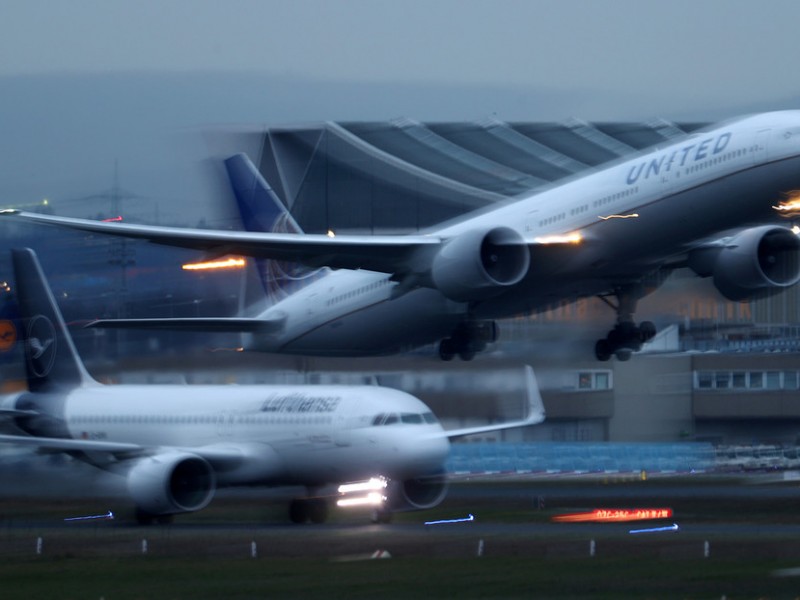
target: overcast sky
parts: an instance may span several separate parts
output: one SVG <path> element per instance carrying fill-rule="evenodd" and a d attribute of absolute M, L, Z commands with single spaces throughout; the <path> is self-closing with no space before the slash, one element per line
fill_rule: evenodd
<path fill-rule="evenodd" d="M 490 0 L 296 0 L 283 2 L 247 0 L 174 0 L 127 2 L 108 0 L 0 0 L 0 191 L 8 204 L 95 193 L 110 186 L 114 161 L 118 159 L 123 186 L 168 207 L 175 198 L 195 198 L 201 213 L 215 215 L 207 175 L 196 167 L 200 160 L 228 151 L 194 135 L 207 128 L 226 129 L 237 125 L 345 119 L 384 119 L 403 116 L 424 120 L 457 120 L 493 116 L 510 120 L 552 120 L 574 116 L 590 120 L 633 120 L 654 117 L 713 120 L 746 112 L 796 107 L 800 97 L 799 58 L 800 1 L 678 0 L 651 3 L 640 0 Z"/>

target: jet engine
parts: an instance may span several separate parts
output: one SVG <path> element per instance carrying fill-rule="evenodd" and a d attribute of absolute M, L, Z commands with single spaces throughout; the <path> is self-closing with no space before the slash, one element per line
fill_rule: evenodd
<path fill-rule="evenodd" d="M 700 276 L 713 276 L 715 285 L 719 292 L 729 300 L 736 301 L 771 295 L 791 286 L 800 281 L 800 238 L 791 231 L 783 227 L 763 226 L 748 229 L 727 240 L 721 247 L 701 249 L 692 253 L 689 262 L 690 267 Z"/>
<path fill-rule="evenodd" d="M 449 299 L 461 302 L 485 299 L 499 293 L 504 287 L 516 284 L 526 275 L 531 260 L 528 247 L 521 235 L 512 229 L 504 227 L 498 227 L 488 231 L 474 230 L 457 236 L 447 241 L 435 257 L 431 267 L 431 279 L 436 288 Z"/>
<path fill-rule="evenodd" d="M 129 470 L 127 477 L 128 490 L 139 511 L 151 515 L 164 515 L 195 511 L 203 508 L 212 500 L 216 487 L 216 477 L 212 468 L 205 459 L 193 454 L 182 452 L 171 452 L 141 459 Z"/>
<path fill-rule="evenodd" d="M 438 474 L 399 481 L 391 481 L 388 495 L 390 509 L 396 511 L 406 511 L 432 508 L 440 503 L 446 495 L 448 487 L 446 474 Z"/>

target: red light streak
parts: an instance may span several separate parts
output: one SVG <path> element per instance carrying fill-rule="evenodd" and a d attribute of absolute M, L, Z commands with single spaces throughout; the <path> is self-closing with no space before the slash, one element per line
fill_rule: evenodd
<path fill-rule="evenodd" d="M 119 222 L 123 221 L 123 217 L 121 216 L 115 216 L 117 217 L 112 217 L 104 219 L 102 219 L 102 222 Z"/>
<path fill-rule="evenodd" d="M 591 511 L 559 515 L 552 517 L 552 522 L 624 522 L 641 520 L 664 519 L 673 517 L 673 512 L 671 508 L 652 508 L 624 509 L 612 508 L 610 509 L 595 509 Z"/>

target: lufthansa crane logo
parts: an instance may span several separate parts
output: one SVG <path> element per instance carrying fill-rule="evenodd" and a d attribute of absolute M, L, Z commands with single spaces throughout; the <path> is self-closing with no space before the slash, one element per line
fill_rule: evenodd
<path fill-rule="evenodd" d="M 30 321 L 27 328 L 26 355 L 33 374 L 41 378 L 46 377 L 50 372 L 54 364 L 57 344 L 56 339 L 56 330 L 50 319 L 43 315 L 36 315 Z"/>
<path fill-rule="evenodd" d="M 0 320 L 0 352 L 7 352 L 13 348 L 17 340 L 17 331 L 13 322 L 9 320 Z"/>

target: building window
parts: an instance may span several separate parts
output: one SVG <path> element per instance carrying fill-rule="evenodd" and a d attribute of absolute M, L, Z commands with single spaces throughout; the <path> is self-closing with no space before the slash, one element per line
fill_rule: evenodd
<path fill-rule="evenodd" d="M 726 371 L 719 371 L 715 373 L 715 389 L 726 389 L 730 387 L 730 373 Z"/>
<path fill-rule="evenodd" d="M 697 373 L 697 387 L 700 389 L 712 389 L 714 381 L 713 372 L 702 371 Z"/>
<path fill-rule="evenodd" d="M 749 372 L 749 385 L 750 389 L 762 389 L 764 386 L 763 378 L 764 380 L 764 373 L 759 371 Z"/>
<path fill-rule="evenodd" d="M 766 388 L 772 390 L 781 389 L 781 373 L 777 371 L 770 371 L 766 373 Z"/>
<path fill-rule="evenodd" d="M 610 389 L 610 378 L 608 372 L 599 372 L 595 374 L 595 388 L 599 390 L 606 390 Z"/>
<path fill-rule="evenodd" d="M 745 372 L 732 372 L 732 387 L 735 389 L 745 389 L 747 386 L 747 377 Z"/>
<path fill-rule="evenodd" d="M 784 389 L 791 390 L 798 390 L 798 373 L 794 371 L 785 371 L 783 374 Z"/>
<path fill-rule="evenodd" d="M 610 371 L 582 371 L 577 373 L 577 386 L 579 390 L 591 391 L 594 390 L 607 390 L 611 389 L 611 378 Z M 574 386 L 574 383 L 570 386 L 570 387 Z"/>

